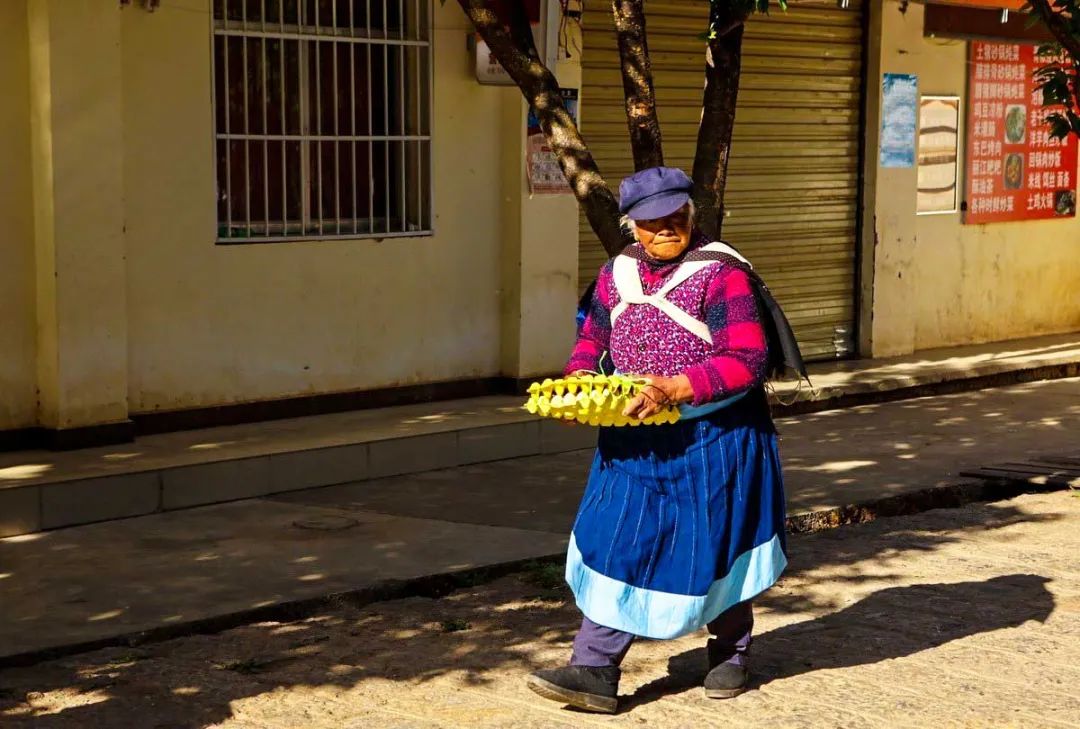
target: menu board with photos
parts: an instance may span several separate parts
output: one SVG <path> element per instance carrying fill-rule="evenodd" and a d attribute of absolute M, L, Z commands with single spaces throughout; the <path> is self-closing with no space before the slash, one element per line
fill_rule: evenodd
<path fill-rule="evenodd" d="M 1029 0 L 948 0 L 948 3 L 954 5 L 963 5 L 977 8 L 990 9 L 1000 9 L 1021 11 Z"/>
<path fill-rule="evenodd" d="M 975 42 L 971 45 L 967 138 L 966 211 L 964 222 L 974 224 L 1043 219 L 1076 215 L 1077 140 L 1072 134 L 1065 140 L 1052 139 L 1046 118 L 1050 110 L 1043 107 L 1033 74 L 1048 59 L 1036 56 L 1036 45 Z"/>

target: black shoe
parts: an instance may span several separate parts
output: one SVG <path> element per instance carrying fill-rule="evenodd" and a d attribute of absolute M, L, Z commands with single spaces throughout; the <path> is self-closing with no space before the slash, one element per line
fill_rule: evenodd
<path fill-rule="evenodd" d="M 587 711 L 612 714 L 616 712 L 618 684 L 622 672 L 617 666 L 604 667 L 566 666 L 560 668 L 537 671 L 527 677 L 527 684 L 530 689 L 544 698 L 560 702 Z"/>
<path fill-rule="evenodd" d="M 748 681 L 748 670 L 745 666 L 741 666 L 733 663 L 725 662 L 714 667 L 707 675 L 704 681 L 705 697 L 719 699 L 734 698 L 745 691 Z"/>

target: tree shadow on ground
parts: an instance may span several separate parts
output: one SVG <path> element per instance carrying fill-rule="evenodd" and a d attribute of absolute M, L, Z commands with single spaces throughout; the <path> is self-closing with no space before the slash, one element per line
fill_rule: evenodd
<path fill-rule="evenodd" d="M 0 724 L 6 727 L 175 729 L 208 726 L 254 710 L 252 700 L 263 702 L 262 711 L 331 711 L 335 705 L 362 706 L 376 702 L 379 691 L 396 684 L 419 694 L 430 680 L 452 674 L 461 690 L 481 687 L 564 661 L 580 616 L 559 580 L 559 567 L 552 567 L 461 590 L 440 599 L 418 597 L 360 607 L 342 605 L 301 621 L 249 625 L 213 635 L 201 635 L 135 648 L 112 648 L 0 673 Z M 810 619 L 760 635 L 754 647 L 755 668 L 767 683 L 821 669 L 869 664 L 922 652 L 956 639 L 1046 619 L 1055 606 L 1042 576 L 1015 574 L 952 584 L 921 584 L 877 590 L 848 606 L 837 604 L 841 590 L 811 593 L 805 586 L 821 579 L 857 583 L 864 595 L 871 587 L 910 576 L 910 565 L 977 534 L 979 539 L 1006 543 L 1035 522 L 1062 518 L 1057 512 L 1032 513 L 1008 501 L 891 519 L 792 538 L 792 567 L 783 584 L 758 603 L 764 611 L 807 614 Z M 630 709 L 695 684 L 704 672 L 704 652 L 694 649 L 670 659 L 670 676 L 644 687 L 627 701 Z M 904 630 L 905 619 L 916 611 L 922 615 L 920 631 Z M 332 722 L 300 719 L 298 726 L 341 726 Z"/>
<path fill-rule="evenodd" d="M 1058 521 L 1063 517 L 1061 513 L 1030 513 L 1018 508 L 1010 500 L 996 503 L 974 503 L 961 508 L 939 508 L 908 517 L 888 517 L 855 526 L 826 530 L 809 535 L 809 541 L 789 535 L 789 563 L 783 579 L 784 589 L 771 589 L 757 605 L 774 611 L 790 613 L 841 609 L 844 591 L 817 592 L 801 589 L 802 585 L 825 578 L 829 583 L 845 584 L 886 581 L 897 578 L 923 555 L 931 555 L 949 545 L 966 542 L 975 536 L 990 543 L 1011 543 L 1016 537 L 1011 529 Z"/>
<path fill-rule="evenodd" d="M 755 638 L 751 689 L 813 671 L 861 666 L 909 656 L 970 636 L 1019 626 L 1029 621 L 1045 622 L 1055 608 L 1054 598 L 1046 588 L 1047 578 L 1029 574 L 1014 574 L 981 581 L 915 585 L 884 589 L 846 608 L 824 616 L 778 628 Z M 668 662 L 668 676 L 640 687 L 624 703 L 624 710 L 700 685 L 708 668 L 704 647 L 674 655 Z M 923 619 L 918 629 L 905 628 L 903 616 L 917 614 Z"/>

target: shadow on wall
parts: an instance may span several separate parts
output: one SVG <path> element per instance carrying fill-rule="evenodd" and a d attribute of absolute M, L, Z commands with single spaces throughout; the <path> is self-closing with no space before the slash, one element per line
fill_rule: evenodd
<path fill-rule="evenodd" d="M 252 625 L 215 635 L 197 636 L 144 647 L 110 649 L 54 661 L 31 668 L 0 672 L 0 725 L 40 729 L 100 727 L 202 727 L 229 719 L 241 710 L 243 720 L 311 714 L 310 726 L 334 726 L 333 717 L 356 716 L 359 710 L 377 711 L 376 695 L 390 683 L 404 684 L 416 691 L 433 678 L 453 674 L 462 686 L 481 686 L 563 660 L 580 617 L 561 583 L 559 567 L 549 565 L 487 585 L 465 589 L 441 599 L 413 598 L 358 608 L 344 606 L 303 621 Z M 826 580 L 862 583 L 863 591 L 910 573 L 911 563 L 947 546 L 1015 525 L 1060 516 L 1031 514 L 1010 503 L 931 512 L 918 517 L 917 530 L 910 520 L 892 518 L 795 539 L 797 544 L 787 583 L 760 600 L 761 611 L 805 612 L 810 618 L 758 636 L 754 663 L 766 684 L 817 670 L 864 665 L 913 655 L 962 638 L 1046 620 L 1056 606 L 1042 576 L 1016 573 L 981 581 L 887 587 L 841 608 L 831 597 L 812 597 L 797 585 Z M 628 710 L 698 683 L 705 668 L 702 650 L 692 650 L 670 659 L 670 676 L 642 687 L 628 701 Z M 904 628 L 913 613 L 919 613 L 919 629 Z"/>

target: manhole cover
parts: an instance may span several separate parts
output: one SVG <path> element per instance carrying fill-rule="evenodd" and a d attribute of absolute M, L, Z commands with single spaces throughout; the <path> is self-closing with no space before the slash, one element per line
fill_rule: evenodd
<path fill-rule="evenodd" d="M 293 522 L 293 526 L 301 529 L 329 531 L 349 529 L 356 526 L 360 523 L 355 519 L 337 516 L 323 516 L 297 520 Z"/>

